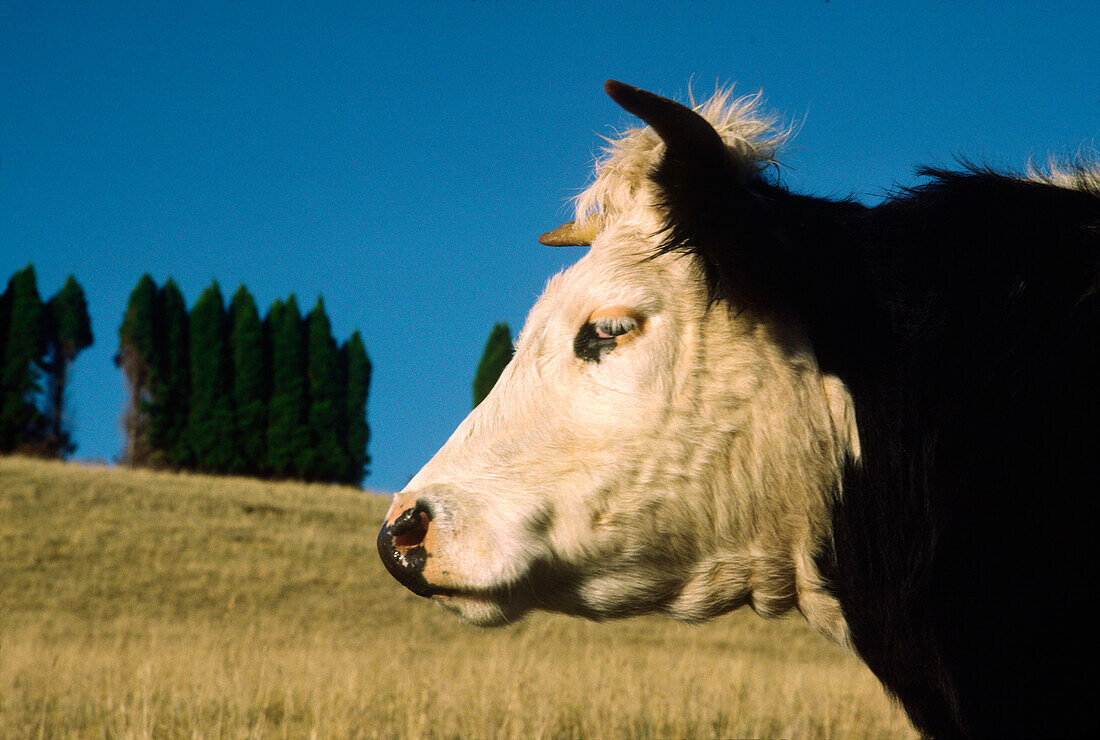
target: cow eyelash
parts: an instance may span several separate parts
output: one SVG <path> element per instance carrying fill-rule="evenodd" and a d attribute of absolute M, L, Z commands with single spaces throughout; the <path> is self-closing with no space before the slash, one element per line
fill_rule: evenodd
<path fill-rule="evenodd" d="M 612 339 L 629 333 L 633 331 L 637 328 L 637 320 L 631 317 L 625 316 L 608 316 L 594 319 L 591 322 L 599 339 Z"/>

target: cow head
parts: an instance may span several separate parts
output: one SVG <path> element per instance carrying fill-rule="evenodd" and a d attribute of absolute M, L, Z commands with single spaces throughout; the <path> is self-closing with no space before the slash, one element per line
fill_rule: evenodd
<path fill-rule="evenodd" d="M 492 391 L 393 502 L 378 538 L 379 551 L 390 573 L 417 594 L 434 599 L 475 625 L 509 623 L 534 607 L 600 619 L 660 611 L 682 619 L 701 620 L 746 604 L 769 616 L 798 606 L 825 633 L 844 639 L 840 610 L 821 587 L 813 562 L 814 549 L 827 534 L 830 499 L 838 490 L 842 458 L 858 452 L 850 399 L 838 379 L 822 375 L 799 323 L 765 303 L 739 302 L 714 286 L 739 286 L 696 250 L 683 249 L 692 234 L 709 228 L 707 211 L 749 197 L 748 184 L 769 163 L 777 138 L 748 102 L 721 93 L 697 111 L 640 90 L 609 81 L 607 91 L 618 103 L 650 124 L 612 144 L 592 186 L 579 198 L 576 221 L 543 237 L 546 243 L 591 245 L 586 256 L 551 280 L 527 319 L 514 356 Z"/>

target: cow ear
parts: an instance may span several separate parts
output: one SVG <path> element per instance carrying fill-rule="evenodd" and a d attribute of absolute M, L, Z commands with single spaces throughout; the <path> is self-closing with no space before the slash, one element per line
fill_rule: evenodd
<path fill-rule="evenodd" d="M 739 308 L 768 294 L 776 239 L 765 203 L 752 189 L 751 169 L 735 158 L 711 124 L 695 111 L 674 101 L 610 79 L 604 89 L 618 104 L 650 125 L 666 145 L 666 153 L 650 173 L 667 216 L 661 250 L 693 253 L 699 256 L 705 272 L 712 301 L 727 300 Z"/>
<path fill-rule="evenodd" d="M 666 145 L 667 151 L 666 157 L 672 157 L 704 167 L 715 167 L 730 162 L 729 154 L 721 138 L 712 126 L 699 114 L 683 105 L 650 92 L 613 80 L 605 82 L 605 90 L 610 97 L 623 108 L 650 125 Z"/>

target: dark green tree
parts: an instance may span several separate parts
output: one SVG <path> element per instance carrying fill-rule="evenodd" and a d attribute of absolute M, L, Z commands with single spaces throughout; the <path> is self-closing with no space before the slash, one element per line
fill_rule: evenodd
<path fill-rule="evenodd" d="M 11 276 L 5 292 L 8 316 L 7 331 L 0 377 L 2 381 L 0 397 L 0 451 L 10 451 L 19 448 L 32 448 L 36 451 L 45 435 L 47 424 L 36 403 L 43 390 L 41 383 L 41 370 L 46 340 L 46 310 L 38 293 L 34 268 L 30 265 Z"/>
<path fill-rule="evenodd" d="M 229 310 L 230 332 L 229 340 L 232 365 L 233 387 L 232 393 L 235 412 L 236 455 L 234 461 L 234 473 L 258 474 L 265 465 L 266 411 L 266 388 L 264 362 L 264 332 L 253 297 L 242 284 L 233 296 Z"/>
<path fill-rule="evenodd" d="M 75 449 L 65 418 L 65 392 L 68 381 L 70 367 L 78 354 L 92 344 L 93 338 L 86 299 L 83 289 L 73 276 L 69 275 L 61 290 L 51 298 L 47 305 L 46 336 L 46 360 L 44 364 L 48 379 L 46 413 L 48 428 L 45 443 L 50 453 L 66 458 Z"/>
<path fill-rule="evenodd" d="M 310 480 L 339 481 L 347 468 L 346 453 L 340 441 L 342 408 L 338 352 L 322 299 L 318 297 L 317 302 L 305 319 L 307 349 L 308 415 L 309 444 L 299 452 L 299 468 Z"/>
<path fill-rule="evenodd" d="M 343 481 L 359 486 L 367 472 L 370 460 L 368 453 L 369 433 L 366 411 L 372 367 L 359 332 L 355 331 L 341 349 L 340 354 L 345 407 L 343 416 L 344 426 L 344 442 L 347 452 L 347 461 Z"/>
<path fill-rule="evenodd" d="M 475 375 L 473 383 L 473 406 L 476 407 L 489 394 L 503 370 L 511 359 L 514 352 L 509 326 L 505 323 L 496 323 L 492 329 L 489 336 Z"/>
<path fill-rule="evenodd" d="M 10 321 L 10 300 L 8 288 L 6 286 L 4 292 L 0 294 L 0 388 L 2 388 L 3 376 L 3 363 L 5 355 L 5 350 Z M 0 403 L 2 403 L 2 396 L 0 396 Z"/>
<path fill-rule="evenodd" d="M 263 472 L 268 475 L 279 476 L 278 470 L 282 461 L 276 459 L 276 450 L 272 449 L 271 444 L 275 433 L 272 428 L 275 416 L 275 411 L 272 406 L 275 402 L 274 337 L 275 327 L 281 325 L 285 304 L 281 299 L 276 299 L 269 308 L 263 322 L 264 340 L 264 353 L 265 385 L 267 405 L 267 412 L 265 434 L 265 452 Z"/>
<path fill-rule="evenodd" d="M 144 274 L 130 295 L 120 330 L 120 345 L 115 361 L 125 374 L 129 388 L 129 401 L 124 420 L 127 439 L 124 456 L 125 462 L 135 465 L 143 465 L 148 463 L 153 450 L 150 440 L 149 408 L 153 399 L 153 386 L 158 376 L 155 334 L 157 288 L 151 276 Z"/>
<path fill-rule="evenodd" d="M 276 301 L 271 308 L 267 319 L 271 376 L 271 394 L 268 409 L 267 450 L 268 472 L 276 477 L 302 477 L 304 473 L 300 467 L 300 453 L 309 445 L 309 436 L 306 424 L 307 403 L 306 392 L 306 360 L 301 317 L 294 294 L 284 303 Z"/>
<path fill-rule="evenodd" d="M 191 463 L 191 454 L 187 437 L 190 396 L 190 336 L 189 319 L 185 299 L 174 281 L 169 277 L 156 295 L 154 330 L 157 367 L 150 408 L 150 441 L 155 450 L 153 463 L 184 467 Z"/>
<path fill-rule="evenodd" d="M 197 469 L 210 472 L 228 472 L 231 468 L 234 456 L 231 368 L 228 347 L 227 319 L 219 286 L 215 280 L 201 295 L 192 309 L 189 319 L 190 347 L 190 375 L 191 389 L 188 413 L 187 438 Z"/>

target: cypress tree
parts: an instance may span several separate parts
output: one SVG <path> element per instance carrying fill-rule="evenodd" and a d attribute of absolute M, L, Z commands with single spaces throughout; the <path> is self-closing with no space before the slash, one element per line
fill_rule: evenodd
<path fill-rule="evenodd" d="M 476 407 L 489 394 L 503 370 L 511 359 L 514 352 L 509 326 L 505 323 L 496 323 L 491 331 L 477 369 L 473 384 L 473 406 Z"/>
<path fill-rule="evenodd" d="M 265 452 L 263 472 L 270 475 L 278 476 L 282 461 L 276 459 L 277 450 L 272 448 L 274 422 L 277 412 L 277 392 L 275 388 L 274 334 L 276 325 L 280 327 L 286 304 L 280 299 L 276 299 L 269 308 L 263 324 L 264 336 L 264 353 L 265 385 L 267 405 L 267 413 L 265 433 Z"/>
<path fill-rule="evenodd" d="M 46 422 L 37 405 L 37 399 L 42 392 L 40 367 L 45 349 L 45 308 L 38 293 L 34 268 L 29 265 L 11 277 L 5 292 L 9 314 L 3 361 L 0 371 L 2 382 L 0 398 L 0 451 L 10 451 L 22 446 L 38 446 L 45 435 Z"/>
<path fill-rule="evenodd" d="M 68 456 L 75 448 L 65 424 L 64 401 L 70 366 L 78 354 L 92 344 L 93 338 L 85 294 L 82 288 L 73 276 L 69 275 L 62 289 L 52 297 L 47 305 L 48 325 L 46 368 L 49 380 L 49 391 L 47 395 L 47 415 L 48 423 L 47 444 L 51 452 L 62 457 Z"/>
<path fill-rule="evenodd" d="M 264 333 L 253 297 L 242 284 L 233 296 L 230 307 L 230 351 L 232 363 L 233 386 L 232 393 L 235 412 L 236 455 L 234 461 L 235 473 L 259 474 L 265 463 L 266 412 L 264 358 Z"/>
<path fill-rule="evenodd" d="M 73 276 L 69 275 L 61 290 L 50 299 L 51 314 L 55 325 L 56 336 L 52 339 L 59 345 L 62 352 L 70 361 L 84 349 L 92 344 L 93 337 L 86 299 L 83 289 Z"/>
<path fill-rule="evenodd" d="M 203 292 L 193 308 L 189 317 L 191 386 L 187 431 L 187 437 L 196 467 L 204 471 L 223 472 L 230 470 L 234 456 L 233 433 L 233 411 L 231 403 L 231 382 L 226 319 L 222 295 L 216 281 Z"/>
<path fill-rule="evenodd" d="M 342 479 L 346 466 L 346 453 L 340 444 L 341 410 L 338 351 L 332 335 L 330 321 L 325 311 L 321 297 L 305 319 L 307 348 L 308 410 L 307 421 L 309 432 L 309 445 L 300 452 L 300 468 L 308 479 L 334 481 Z"/>
<path fill-rule="evenodd" d="M 150 410 L 150 437 L 158 460 L 182 467 L 191 463 L 191 457 L 186 432 L 188 424 L 190 393 L 190 335 L 188 314 L 184 298 L 175 282 L 170 277 L 157 292 L 154 331 L 157 349 L 158 370 L 155 385 L 152 390 L 153 401 Z"/>
<path fill-rule="evenodd" d="M 310 443 L 306 423 L 306 407 L 305 357 L 301 317 L 294 294 L 284 303 L 276 301 L 268 315 L 271 376 L 271 395 L 268 409 L 267 454 L 269 472 L 277 477 L 302 476 L 299 454 Z"/>
<path fill-rule="evenodd" d="M 124 422 L 127 437 L 125 461 L 134 465 L 141 465 L 148 462 L 153 448 L 149 438 L 149 409 L 152 399 L 152 387 L 158 373 L 155 340 L 155 309 L 157 289 L 151 277 L 145 273 L 131 293 L 120 329 L 120 346 L 115 358 L 116 363 L 124 372 L 129 386 L 130 396 Z"/>
<path fill-rule="evenodd" d="M 347 452 L 344 481 L 354 485 L 360 485 L 366 473 L 370 460 L 368 453 L 369 433 L 366 411 L 372 367 L 359 332 L 355 331 L 341 349 L 341 362 L 345 407 L 343 416 L 344 426 L 344 442 Z"/>
<path fill-rule="evenodd" d="M 5 350 L 10 323 L 10 297 L 7 285 L 2 293 L 0 293 L 0 389 L 4 388 L 3 383 L 3 366 L 5 355 Z M 0 394 L 0 404 L 2 404 L 2 394 Z"/>

